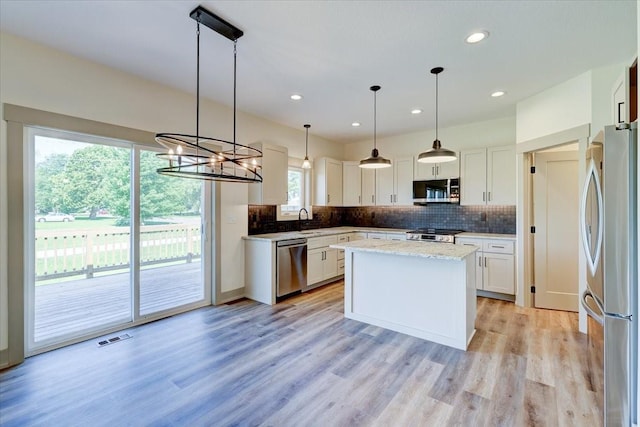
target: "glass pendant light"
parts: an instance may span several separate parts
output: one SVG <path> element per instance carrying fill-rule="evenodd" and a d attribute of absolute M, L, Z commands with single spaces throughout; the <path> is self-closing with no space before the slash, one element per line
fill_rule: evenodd
<path fill-rule="evenodd" d="M 310 169 L 311 165 L 308 156 L 308 135 L 309 129 L 311 125 L 309 124 L 305 124 L 304 127 L 306 128 L 306 132 L 305 153 L 305 157 L 302 164 L 302 168 L 305 169 Z"/>
<path fill-rule="evenodd" d="M 438 137 L 438 76 L 444 69 L 441 67 L 436 67 L 430 70 L 436 77 L 436 93 L 435 138 L 433 142 L 432 149 L 426 151 L 419 154 L 417 161 L 423 163 L 442 163 L 456 160 L 457 157 L 455 152 L 441 147 L 441 143 Z"/>
<path fill-rule="evenodd" d="M 391 160 L 381 157 L 376 147 L 376 117 L 377 113 L 376 108 L 376 92 L 382 88 L 377 85 L 369 87 L 374 94 L 374 147 L 371 153 L 371 156 L 364 159 L 359 162 L 359 167 L 364 168 L 374 168 L 372 169 L 391 167 Z"/>

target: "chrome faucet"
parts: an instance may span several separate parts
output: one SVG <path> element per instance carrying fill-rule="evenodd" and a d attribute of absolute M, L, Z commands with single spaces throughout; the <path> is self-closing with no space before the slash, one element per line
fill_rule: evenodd
<path fill-rule="evenodd" d="M 309 214 L 307 210 L 304 207 L 299 210 L 298 219 L 298 221 L 301 221 L 302 218 L 301 217 L 302 212 L 304 211 L 306 216 L 305 219 L 306 220 L 310 219 L 309 218 Z"/>

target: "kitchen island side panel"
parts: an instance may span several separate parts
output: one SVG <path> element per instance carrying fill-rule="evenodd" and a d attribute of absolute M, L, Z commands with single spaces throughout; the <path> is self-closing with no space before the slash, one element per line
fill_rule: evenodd
<path fill-rule="evenodd" d="M 473 254 L 460 260 L 447 260 L 356 251 L 348 251 L 345 274 L 345 317 L 393 330 L 453 347 L 465 350 L 474 333 L 476 308 L 473 260 Z"/>

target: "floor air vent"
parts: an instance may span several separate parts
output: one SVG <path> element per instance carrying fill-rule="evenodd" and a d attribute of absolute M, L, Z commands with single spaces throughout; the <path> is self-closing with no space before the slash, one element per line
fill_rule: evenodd
<path fill-rule="evenodd" d="M 122 334 L 124 335 L 117 336 L 102 340 L 97 343 L 99 347 L 100 347 L 115 343 L 131 338 L 132 338 L 132 336 L 128 334 Z"/>

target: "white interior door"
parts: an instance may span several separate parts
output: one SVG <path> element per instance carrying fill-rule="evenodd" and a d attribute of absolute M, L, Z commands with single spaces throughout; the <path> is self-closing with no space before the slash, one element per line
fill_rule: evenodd
<path fill-rule="evenodd" d="M 536 170 L 533 181 L 534 221 L 536 229 L 534 236 L 534 272 L 536 292 L 535 307 L 571 311 L 578 311 L 578 284 L 579 218 L 578 157 L 576 150 L 567 152 L 537 153 L 535 157 Z"/>

